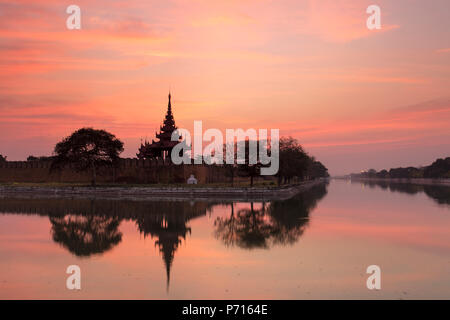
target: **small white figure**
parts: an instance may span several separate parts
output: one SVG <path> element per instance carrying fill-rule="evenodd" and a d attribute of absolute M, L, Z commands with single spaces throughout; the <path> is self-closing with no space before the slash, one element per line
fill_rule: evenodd
<path fill-rule="evenodd" d="M 192 173 L 189 178 L 187 180 L 187 184 L 197 184 L 197 180 Z"/>

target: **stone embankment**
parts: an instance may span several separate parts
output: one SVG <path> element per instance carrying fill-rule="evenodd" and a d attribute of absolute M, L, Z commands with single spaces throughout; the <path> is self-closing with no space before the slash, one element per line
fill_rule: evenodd
<path fill-rule="evenodd" d="M 219 200 L 240 201 L 259 201 L 286 200 L 301 192 L 305 191 L 314 186 L 326 182 L 323 180 L 315 180 L 311 181 L 306 181 L 299 184 L 279 187 L 209 187 L 205 186 L 185 187 L 159 187 L 155 186 L 147 187 L 123 187 L 119 186 L 109 187 L 83 187 L 71 186 L 58 187 L 36 186 L 0 186 L 0 197 L 24 197 L 39 198 L 48 197 L 52 198 L 56 197 L 93 198 L 123 199 L 188 200 L 198 200 L 215 201 Z"/>

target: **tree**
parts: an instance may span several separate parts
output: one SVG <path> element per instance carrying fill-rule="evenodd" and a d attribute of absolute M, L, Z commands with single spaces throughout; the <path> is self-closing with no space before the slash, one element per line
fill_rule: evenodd
<path fill-rule="evenodd" d="M 7 160 L 6 161 L 7 157 L 2 155 L 1 153 L 0 156 L 0 162 L 6 162 Z"/>
<path fill-rule="evenodd" d="M 250 145 L 252 144 L 256 145 L 256 152 L 258 155 L 259 149 L 259 145 L 258 141 L 251 140 L 246 140 L 242 145 L 238 143 L 236 150 L 238 151 L 235 153 L 239 153 L 239 148 L 244 147 L 244 163 L 241 164 L 237 163 L 237 173 L 242 177 L 250 177 L 250 187 L 253 187 L 254 183 L 254 178 L 260 175 L 262 164 L 256 159 L 256 163 L 253 163 L 251 156 L 257 156 L 250 154 Z"/>
<path fill-rule="evenodd" d="M 311 158 L 312 162 L 311 160 L 309 167 L 308 165 L 307 175 L 308 177 L 313 179 L 318 178 L 325 178 L 329 177 L 328 169 L 320 162 L 319 161 L 315 161 L 314 158 Z"/>
<path fill-rule="evenodd" d="M 450 178 L 450 157 L 449 157 L 445 159 L 438 159 L 429 166 L 425 168 L 424 173 L 424 177 L 427 178 Z"/>
<path fill-rule="evenodd" d="M 407 179 L 414 178 L 420 178 L 423 174 L 422 170 L 419 169 L 414 167 L 408 167 L 406 168 L 394 168 L 389 170 L 389 177 L 392 178 L 403 178 Z"/>
<path fill-rule="evenodd" d="M 236 165 L 237 153 L 237 148 L 235 144 L 233 143 L 225 143 L 223 146 L 223 160 L 225 171 L 225 176 L 230 177 L 231 179 L 231 186 L 235 185 L 234 184 L 234 180 L 236 173 L 237 163 Z M 232 163 L 227 163 L 227 158 L 231 158 L 233 159 Z"/>
<path fill-rule="evenodd" d="M 59 169 L 72 163 L 77 171 L 91 171 L 92 175 L 92 185 L 96 186 L 96 179 L 97 171 L 100 167 L 116 165 L 119 158 L 119 154 L 123 151 L 123 142 L 118 139 L 112 134 L 104 130 L 98 130 L 91 128 L 83 128 L 76 131 L 56 144 L 54 151 L 55 157 L 52 163 L 52 169 Z"/>
<path fill-rule="evenodd" d="M 289 183 L 292 177 L 298 177 L 303 179 L 312 160 L 304 150 L 297 140 L 291 137 L 281 137 L 279 145 L 280 150 L 279 154 L 280 162 L 278 174 L 278 182 L 280 185 L 283 178 L 285 182 Z"/>

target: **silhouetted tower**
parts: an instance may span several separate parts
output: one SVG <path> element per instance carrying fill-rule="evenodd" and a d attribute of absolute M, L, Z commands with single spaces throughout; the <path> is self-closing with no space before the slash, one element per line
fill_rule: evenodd
<path fill-rule="evenodd" d="M 181 137 L 180 137 L 179 141 L 172 141 L 171 138 L 173 132 L 177 129 L 172 111 L 171 98 L 171 94 L 169 91 L 168 100 L 168 106 L 166 115 L 162 126 L 160 126 L 160 132 L 154 134 L 159 141 L 152 140 L 152 143 L 148 143 L 146 140 L 144 144 L 141 143 L 138 154 L 136 154 L 139 159 L 160 158 L 164 159 L 169 158 L 170 160 L 170 154 L 174 146 L 180 143 Z"/>

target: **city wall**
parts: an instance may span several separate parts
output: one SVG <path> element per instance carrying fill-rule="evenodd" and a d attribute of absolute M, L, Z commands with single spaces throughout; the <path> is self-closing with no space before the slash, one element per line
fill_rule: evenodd
<path fill-rule="evenodd" d="M 225 182 L 229 180 L 225 175 L 223 167 L 211 165 L 173 165 L 168 161 L 158 160 L 120 159 L 119 164 L 116 168 L 103 168 L 97 171 L 97 183 L 124 183 L 135 184 L 170 183 L 185 183 L 192 173 L 201 185 L 207 183 Z M 51 171 L 51 161 L 9 161 L 5 162 L 0 162 L 0 182 L 7 183 L 19 182 L 42 183 L 56 182 L 61 183 L 91 183 L 92 179 L 91 172 L 77 172 L 73 166 L 68 166 L 61 170 L 55 170 Z"/>

